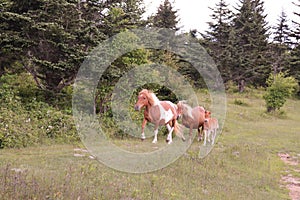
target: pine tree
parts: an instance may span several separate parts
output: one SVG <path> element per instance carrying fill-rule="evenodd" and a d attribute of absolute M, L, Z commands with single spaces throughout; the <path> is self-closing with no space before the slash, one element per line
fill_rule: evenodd
<path fill-rule="evenodd" d="M 178 21 L 177 11 L 175 10 L 174 9 L 173 5 L 171 4 L 169 0 L 165 0 L 159 7 L 156 14 L 150 18 L 153 24 L 153 26 L 160 28 L 166 28 L 177 31 L 179 30 L 178 24 L 179 20 Z"/>
<path fill-rule="evenodd" d="M 102 29 L 105 34 L 110 37 L 113 36 L 117 36 L 113 41 L 116 46 L 125 48 L 130 47 L 131 43 L 127 41 L 132 40 L 133 45 L 137 39 L 138 41 L 138 36 L 127 30 L 141 28 L 145 26 L 146 22 L 145 20 L 142 20 L 142 16 L 145 12 L 142 0 L 115 0 L 109 2 L 108 8 L 106 13 L 104 13 L 105 17 L 102 24 Z M 97 89 L 96 99 L 98 108 L 97 107 L 97 111 L 103 114 L 105 111 L 108 115 L 111 111 L 110 106 L 110 102 L 115 84 L 117 84 L 120 78 L 127 72 L 132 69 L 137 65 L 141 65 L 148 62 L 148 50 L 144 49 L 136 49 L 136 50 L 129 52 L 118 58 L 108 67 L 106 71 L 102 76 L 99 82 Z M 127 33 L 123 35 L 122 34 L 116 35 L 122 32 Z"/>
<path fill-rule="evenodd" d="M 232 57 L 232 69 L 230 70 L 233 74 L 232 79 L 238 83 L 240 92 L 244 91 L 245 82 L 256 85 L 264 85 L 265 81 L 268 76 L 270 72 L 270 68 L 267 61 L 266 55 L 268 44 L 267 23 L 265 19 L 267 17 L 264 13 L 264 6 L 262 0 L 240 0 L 240 6 L 237 11 L 238 11 L 233 21 L 233 27 L 234 29 L 232 33 L 232 47 L 231 51 Z"/>
<path fill-rule="evenodd" d="M 293 29 L 291 33 L 291 37 L 293 37 L 295 41 L 295 44 L 298 44 L 300 39 L 300 21 L 296 20 L 294 20 L 292 21 L 293 25 Z M 295 8 L 299 8 L 300 6 L 300 0 L 298 0 L 297 4 L 296 2 L 293 2 L 293 3 L 295 7 Z M 297 17 L 300 17 L 300 11 L 296 11 L 292 13 Z"/>
<path fill-rule="evenodd" d="M 288 22 L 286 13 L 282 10 L 280 17 L 279 15 L 278 24 L 273 28 L 274 30 L 273 36 L 274 34 L 274 36 L 272 44 L 270 44 L 269 53 L 270 51 L 269 58 L 270 58 L 273 71 L 274 75 L 282 71 L 286 71 L 288 68 L 289 62 L 288 64 L 290 46 L 289 48 L 289 46 L 291 43 L 289 25 L 288 27 Z"/>
<path fill-rule="evenodd" d="M 7 71 L 15 71 L 11 68 L 17 61 L 21 59 L 24 54 L 26 54 L 25 50 L 31 43 L 27 38 L 26 40 L 24 33 L 22 32 L 22 28 L 30 23 L 30 18 L 26 17 L 27 16 L 22 15 L 22 12 L 26 11 L 29 3 L 33 3 L 35 1 L 18 1 L 13 3 L 9 0 L 0 0 L 0 27 L 1 31 L 0 38 L 0 76 L 4 74 Z M 21 4 L 17 6 L 15 5 L 17 2 Z"/>
<path fill-rule="evenodd" d="M 58 1 L 42 0 L 22 0 L 18 1 L 11 1 L 4 12 L 1 12 L 0 18 L 5 28 L 3 32 L 5 44 L 2 48 L 11 48 L 7 51 L 9 55 L 17 55 L 16 58 L 33 77 L 39 87 L 43 89 L 58 92 L 64 87 L 72 83 L 85 56 L 90 48 L 95 46 L 106 37 L 101 31 L 99 22 L 101 18 L 99 14 L 103 8 L 96 0 L 79 1 L 63 0 Z M 17 38 L 17 41 L 12 40 Z"/>
<path fill-rule="evenodd" d="M 143 0 L 116 0 L 108 4 L 108 10 L 102 24 L 104 33 L 110 37 L 116 34 L 126 30 L 144 27 L 146 23 L 146 21 L 141 19 L 143 14 L 144 14 L 145 10 L 143 6 Z"/>
<path fill-rule="evenodd" d="M 175 32 L 179 30 L 178 25 L 179 20 L 177 18 L 177 13 L 178 11 L 174 9 L 173 5 L 171 4 L 169 0 L 164 0 L 164 2 L 160 4 L 155 15 L 151 16 L 148 20 L 149 22 L 149 26 L 151 27 L 162 28 L 158 30 L 157 36 L 158 40 L 156 41 L 161 42 L 162 48 L 169 49 L 168 45 L 170 44 L 174 44 L 175 42 Z M 164 50 L 152 50 L 150 60 L 155 62 L 158 63 L 165 63 L 169 64 L 172 63 L 171 65 L 176 68 L 177 68 L 176 63 L 176 55 L 170 52 L 168 52 Z M 173 34 L 174 36 L 174 37 L 170 37 L 170 32 L 172 36 Z"/>
<path fill-rule="evenodd" d="M 280 44 L 289 44 L 291 43 L 289 27 L 288 25 L 288 21 L 286 13 L 282 10 L 281 15 L 279 17 L 277 26 L 274 29 L 274 37 L 273 41 Z"/>
<path fill-rule="evenodd" d="M 296 9 L 298 9 L 298 11 L 295 11 L 294 14 L 297 18 L 297 20 L 294 20 L 292 21 L 293 25 L 293 29 L 291 32 L 291 36 L 293 39 L 293 47 L 291 52 L 290 67 L 290 75 L 294 76 L 298 81 L 300 84 L 300 40 L 300 0 L 297 1 L 299 2 L 295 3 L 294 4 Z"/>
<path fill-rule="evenodd" d="M 210 30 L 206 32 L 206 36 L 205 34 L 204 37 L 212 42 L 218 42 L 220 46 L 224 46 L 227 45 L 231 22 L 233 15 L 232 11 L 228 9 L 228 5 L 224 0 L 220 0 L 215 6 L 217 7 L 213 8 L 209 8 L 214 12 L 211 16 L 213 21 L 209 22 L 208 21 L 209 28 Z"/>
<path fill-rule="evenodd" d="M 212 21 L 208 23 L 209 27 L 209 31 L 202 35 L 205 41 L 205 45 L 208 48 L 211 55 L 214 59 L 221 74 L 225 82 L 231 79 L 230 71 L 227 69 L 230 64 L 230 54 L 229 49 L 230 41 L 229 41 L 232 28 L 232 23 L 231 25 L 233 15 L 232 11 L 228 9 L 228 4 L 224 0 L 220 0 L 215 6 L 215 8 L 211 8 L 213 14 L 211 15 Z"/>
<path fill-rule="evenodd" d="M 0 56 L 0 74 L 3 73 L 5 67 L 12 65 L 16 61 L 24 66 L 24 67 L 33 77 L 39 87 L 43 89 L 59 92 L 65 86 L 72 84 L 79 68 L 88 52 L 97 45 L 104 39 L 124 30 L 138 27 L 142 25 L 141 16 L 144 11 L 140 5 L 143 0 L 114 0 L 102 2 L 101 3 L 97 0 L 87 0 L 83 1 L 65 0 L 56 1 L 46 0 L 20 0 L 16 1 L 8 0 L 1 0 L 0 25 L 2 32 L 0 36 L 1 51 Z"/>

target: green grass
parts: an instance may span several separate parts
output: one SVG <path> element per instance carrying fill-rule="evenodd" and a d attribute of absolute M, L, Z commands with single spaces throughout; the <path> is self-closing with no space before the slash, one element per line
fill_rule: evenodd
<path fill-rule="evenodd" d="M 283 108 L 284 113 L 266 114 L 264 102 L 259 93 L 255 95 L 248 94 L 244 95 L 229 94 L 228 99 L 227 116 L 224 129 L 211 153 L 203 159 L 199 159 L 199 143 L 195 141 L 184 155 L 167 167 L 154 172 L 142 174 L 132 174 L 121 172 L 111 169 L 91 158 L 85 153 L 83 157 L 74 157 L 74 151 L 75 145 L 59 145 L 32 147 L 20 149 L 0 149 L 0 197 L 6 199 L 136 199 L 230 199 L 247 199 L 251 200 L 270 199 L 289 199 L 288 190 L 281 186 L 280 177 L 291 167 L 284 164 L 277 155 L 280 152 L 287 152 L 293 155 L 300 154 L 300 101 L 290 99 Z M 138 139 L 115 139 L 114 143 L 124 149 L 139 152 L 143 149 L 151 150 L 165 145 L 165 137 L 159 137 L 159 143 L 155 145 L 151 144 L 152 138 L 142 142 Z M 244 103 L 246 106 L 235 103 L 235 98 Z"/>

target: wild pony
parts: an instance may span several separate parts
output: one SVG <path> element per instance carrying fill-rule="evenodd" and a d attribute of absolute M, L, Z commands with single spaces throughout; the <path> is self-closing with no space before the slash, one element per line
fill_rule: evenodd
<path fill-rule="evenodd" d="M 134 107 L 135 111 L 140 111 L 145 106 L 144 114 L 144 118 L 142 124 L 142 132 L 141 139 L 144 140 L 145 138 L 144 129 L 147 123 L 148 122 L 153 123 L 155 127 L 154 134 L 154 138 L 152 143 L 156 143 L 157 141 L 158 127 L 165 125 L 168 130 L 168 135 L 166 140 L 168 144 L 172 144 L 172 135 L 173 129 L 176 134 L 184 140 L 185 139 L 180 129 L 180 127 L 177 121 L 177 106 L 169 101 L 160 101 L 154 93 L 146 89 L 144 89 L 139 92 L 136 103 Z"/>
<path fill-rule="evenodd" d="M 212 142 L 211 144 L 214 144 L 215 139 L 217 131 L 217 130 L 219 127 L 218 120 L 216 118 L 212 118 L 211 116 L 211 112 L 207 110 L 205 112 L 204 129 L 204 145 L 206 145 L 206 141 L 210 142 L 210 138 Z"/>
<path fill-rule="evenodd" d="M 193 129 L 197 129 L 198 131 L 198 141 L 202 140 L 202 132 L 201 132 L 203 128 L 205 117 L 205 110 L 203 107 L 199 106 L 197 106 L 193 108 L 190 106 L 184 101 L 179 101 L 177 104 L 178 111 L 179 117 L 182 117 L 182 124 L 187 128 L 189 128 L 190 141 L 191 140 L 192 132 Z"/>

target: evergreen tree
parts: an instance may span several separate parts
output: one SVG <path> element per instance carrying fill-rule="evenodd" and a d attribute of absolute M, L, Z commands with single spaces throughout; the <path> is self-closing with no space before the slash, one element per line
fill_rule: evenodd
<path fill-rule="evenodd" d="M 209 27 L 209 31 L 206 32 L 206 35 L 203 37 L 211 42 L 216 42 L 221 47 L 223 47 L 227 45 L 230 29 L 231 22 L 233 15 L 232 11 L 228 9 L 228 5 L 224 0 L 220 0 L 219 3 L 217 3 L 215 8 L 209 8 L 214 12 L 211 16 L 213 21 L 209 22 L 208 23 Z"/>
<path fill-rule="evenodd" d="M 143 15 L 145 11 L 143 5 L 143 0 L 115 0 L 112 4 L 112 1 L 108 6 L 108 10 L 106 14 L 105 12 L 105 17 L 103 20 L 103 25 L 102 23 L 104 33 L 109 36 L 112 36 L 125 30 L 137 28 L 144 27 L 146 23 L 146 21 L 142 20 L 142 15 Z"/>
<path fill-rule="evenodd" d="M 179 30 L 178 23 L 179 22 L 178 18 L 176 9 L 175 11 L 173 5 L 171 4 L 169 0 L 165 0 L 159 7 L 156 14 L 150 18 L 152 22 L 153 26 L 160 28 L 166 28 L 177 31 Z"/>
<path fill-rule="evenodd" d="M 100 2 L 97 0 L 87 0 L 83 1 L 65 0 L 56 1 L 44 0 L 20 0 L 16 1 L 8 0 L 1 0 L 1 7 L 0 18 L 1 22 L 0 26 L 2 31 L 1 37 L 0 70 L 0 75 L 9 66 L 13 65 L 16 61 L 22 65 L 33 77 L 39 87 L 48 90 L 58 92 L 65 86 L 72 84 L 79 68 L 85 57 L 91 49 L 100 43 L 104 39 L 124 30 L 139 27 L 142 23 L 140 19 L 144 11 L 141 6 L 142 0 L 115 0 Z"/>
<path fill-rule="evenodd" d="M 285 12 L 282 9 L 281 15 L 279 17 L 277 26 L 274 29 L 274 37 L 273 41 L 280 44 L 290 44 L 291 42 L 290 37 L 290 33 L 289 29 L 287 16 Z"/>
<path fill-rule="evenodd" d="M 118 35 L 113 42 L 116 46 L 122 48 L 129 48 L 132 44 L 127 41 L 132 41 L 133 44 L 139 40 L 138 36 L 133 33 L 127 31 L 131 29 L 135 29 L 140 28 L 145 26 L 146 22 L 145 20 L 142 20 L 142 16 L 145 12 L 142 0 L 115 0 L 110 2 L 105 13 L 104 12 L 105 17 L 102 23 L 102 29 L 105 34 L 110 37 L 122 32 L 127 33 L 123 35 L 122 34 Z M 115 85 L 119 80 L 125 73 L 133 68 L 137 65 L 141 65 L 148 62 L 148 50 L 144 49 L 139 49 L 129 52 L 122 56 L 118 58 L 108 67 L 106 71 L 102 76 L 99 82 L 97 89 L 96 99 L 97 103 L 97 112 L 103 113 L 110 114 L 110 102 Z"/>
<path fill-rule="evenodd" d="M 22 0 L 18 1 L 11 1 L 5 11 L 1 12 L 0 18 L 5 28 L 3 32 L 5 44 L 2 48 L 10 48 L 9 55 L 17 55 L 18 62 L 31 74 L 39 87 L 43 89 L 59 92 L 64 87 L 72 83 L 83 60 L 89 49 L 97 45 L 101 40 L 105 38 L 105 35 L 101 33 L 99 21 L 101 17 L 98 13 L 102 11 L 103 7 L 101 7 L 97 0 L 78 1 L 64 0 L 57 1 L 43 0 Z M 15 37 L 19 40 L 14 41 Z"/>
<path fill-rule="evenodd" d="M 266 55 L 268 44 L 268 36 L 267 32 L 268 30 L 266 20 L 265 21 L 266 16 L 264 13 L 264 6 L 262 0 L 240 0 L 240 7 L 236 10 L 238 11 L 233 21 L 233 27 L 234 29 L 231 36 L 232 47 L 231 51 L 232 61 L 231 68 L 232 75 L 232 79 L 238 83 L 240 93 L 244 90 L 245 83 L 247 82 L 251 84 L 258 85 L 264 85 L 267 77 L 270 72 L 270 68 L 267 61 Z"/>
<path fill-rule="evenodd" d="M 293 37 L 295 41 L 295 44 L 298 44 L 300 39 L 300 20 L 294 20 L 292 21 L 293 25 L 293 30 L 291 32 L 291 37 Z M 293 6 L 294 4 L 295 8 L 298 8 L 299 10 L 300 4 L 300 0 L 298 0 L 296 4 L 296 2 L 293 2 Z M 300 10 L 298 11 L 293 12 L 293 13 L 296 17 L 300 17 Z"/>
<path fill-rule="evenodd" d="M 289 52 L 289 46 L 291 43 L 289 25 L 288 27 L 288 22 L 286 13 L 282 10 L 280 17 L 279 15 L 278 24 L 274 28 L 274 32 L 273 34 L 274 36 L 272 44 L 270 44 L 270 52 L 269 56 L 274 74 L 276 74 L 282 71 L 286 71 L 288 68 L 289 62 L 288 64 Z"/>
<path fill-rule="evenodd" d="M 209 27 L 209 31 L 206 31 L 206 34 L 202 34 L 205 41 L 205 45 L 209 50 L 210 55 L 213 57 L 222 76 L 225 82 L 231 79 L 231 72 L 227 69 L 231 61 L 229 48 L 230 43 L 229 38 L 230 40 L 230 35 L 232 28 L 232 20 L 233 14 L 231 10 L 229 10 L 228 5 L 224 0 L 220 0 L 215 6 L 215 8 L 211 8 L 213 14 L 211 15 L 212 21 L 208 23 Z"/>
<path fill-rule="evenodd" d="M 22 32 L 22 28 L 30 23 L 30 18 L 22 15 L 22 12 L 28 10 L 27 8 L 29 3 L 33 3 L 33 1 L 24 1 L 22 5 L 16 6 L 14 5 L 18 2 L 21 3 L 21 1 L 18 1 L 13 4 L 13 2 L 9 0 L 0 0 L 0 27 L 1 31 L 0 38 L 0 49 L 1 47 L 0 56 L 0 76 L 4 74 L 7 71 L 13 71 L 12 67 L 16 61 L 21 60 L 22 56 L 26 53 L 25 48 L 29 46 L 31 42 L 25 38 L 25 34 Z"/>
<path fill-rule="evenodd" d="M 289 69 L 290 75 L 291 75 L 295 77 L 298 81 L 300 84 L 300 40 L 300 0 L 297 1 L 299 2 L 295 3 L 294 4 L 296 9 L 297 7 L 298 11 L 295 11 L 294 14 L 297 18 L 296 20 L 292 21 L 293 23 L 293 29 L 291 33 L 291 37 L 293 38 L 293 47 L 291 52 L 290 67 L 290 71 Z"/>
<path fill-rule="evenodd" d="M 178 24 L 179 20 L 177 18 L 177 12 L 172 5 L 169 0 L 164 0 L 164 2 L 160 4 L 155 15 L 151 16 L 148 20 L 149 22 L 149 26 L 152 26 L 158 28 L 162 28 L 157 34 L 158 41 L 163 41 L 161 45 L 163 45 L 162 48 L 168 49 L 168 44 L 174 44 L 175 42 L 175 31 L 179 31 Z M 172 63 L 171 65 L 176 68 L 177 68 L 176 61 L 177 63 L 176 56 L 172 52 L 168 52 L 163 50 L 153 50 L 152 49 L 151 54 L 149 59 L 157 63 L 163 63 L 168 64 Z M 174 33 L 174 37 L 170 37 L 170 33 L 173 31 Z"/>

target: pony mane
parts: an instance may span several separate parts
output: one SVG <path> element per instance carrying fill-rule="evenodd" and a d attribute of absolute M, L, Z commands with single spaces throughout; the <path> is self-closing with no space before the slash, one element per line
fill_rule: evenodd
<path fill-rule="evenodd" d="M 193 108 L 188 104 L 187 103 L 184 99 L 183 101 L 180 101 L 182 108 L 182 110 L 184 110 L 183 107 L 187 108 L 186 109 L 186 113 L 182 113 L 184 114 L 186 114 L 190 117 L 193 118 L 192 112 Z"/>
<path fill-rule="evenodd" d="M 151 106 L 155 105 L 159 103 L 159 99 L 157 97 L 152 91 L 145 89 L 144 89 L 140 91 L 139 95 L 144 94 L 147 98 L 149 102 L 149 103 Z"/>

